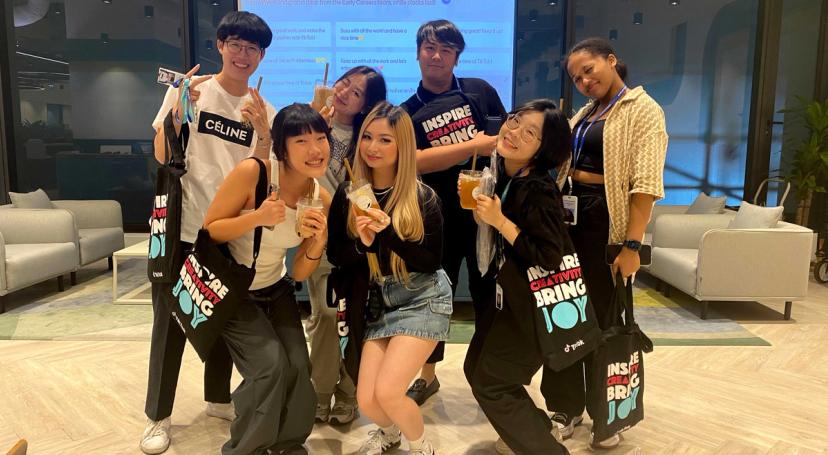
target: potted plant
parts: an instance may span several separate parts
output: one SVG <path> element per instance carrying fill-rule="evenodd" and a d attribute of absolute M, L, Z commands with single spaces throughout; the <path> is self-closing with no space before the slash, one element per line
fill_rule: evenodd
<path fill-rule="evenodd" d="M 807 103 L 802 100 L 802 107 L 781 111 L 799 114 L 804 124 L 807 133 L 806 138 L 787 144 L 793 148 L 788 175 L 786 179 L 793 186 L 798 203 L 796 223 L 803 226 L 807 226 L 812 201 L 815 193 L 824 193 L 828 184 L 828 99 L 822 102 L 815 100 Z"/>

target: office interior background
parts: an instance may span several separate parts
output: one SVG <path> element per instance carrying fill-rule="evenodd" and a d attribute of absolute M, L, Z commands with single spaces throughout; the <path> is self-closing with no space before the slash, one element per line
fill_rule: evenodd
<path fill-rule="evenodd" d="M 578 40 L 594 35 L 609 38 L 630 68 L 630 85 L 643 85 L 665 110 L 670 141 L 665 172 L 666 204 L 690 203 L 700 191 L 728 197 L 728 205 L 737 206 L 741 200 L 750 200 L 765 177 L 786 177 L 792 158 L 792 145 L 808 133 L 785 109 L 796 108 L 800 102 L 828 98 L 828 19 L 828 1 L 816 0 L 518 0 L 516 14 L 513 101 L 517 104 L 536 97 L 561 98 L 568 109 L 578 108 L 586 101 L 575 91 L 561 64 L 567 49 Z M 158 66 L 180 70 L 201 64 L 203 73 L 217 72 L 221 59 L 215 47 L 215 29 L 223 14 L 239 7 L 235 0 L 7 0 L 0 6 L 0 120 L 0 194 L 6 199 L 8 191 L 25 192 L 43 188 L 52 199 L 114 199 L 122 203 L 125 228 L 129 231 L 145 232 L 156 165 L 151 154 L 153 131 L 150 126 L 166 87 L 155 82 Z M 828 198 L 816 194 L 807 225 L 818 232 L 826 232 Z M 776 206 L 783 191 L 773 183 L 759 198 L 762 203 Z M 794 220 L 798 201 L 792 196 L 785 201 L 785 219 Z"/>

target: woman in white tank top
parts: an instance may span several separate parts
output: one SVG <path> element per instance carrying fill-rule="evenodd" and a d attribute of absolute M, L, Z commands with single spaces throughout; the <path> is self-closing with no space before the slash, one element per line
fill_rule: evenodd
<path fill-rule="evenodd" d="M 244 412 L 266 412 L 273 415 L 274 428 L 261 429 L 277 433 L 277 443 L 268 448 L 274 452 L 300 449 L 313 428 L 316 395 L 310 380 L 308 352 L 294 294 L 294 280 L 305 280 L 318 266 L 327 242 L 327 215 L 331 200 L 331 194 L 317 183 L 317 179 L 325 174 L 330 156 L 329 127 L 318 113 L 305 104 L 293 104 L 282 109 L 273 121 L 272 132 L 275 159 L 262 163 L 254 158 L 244 160 L 230 173 L 221 186 L 207 212 L 205 224 L 213 240 L 219 243 L 227 242 L 235 261 L 257 269 L 246 301 L 240 307 L 238 316 L 252 319 L 241 326 L 234 326 L 232 319 L 224 329 L 237 337 L 239 333 L 272 346 L 267 355 L 255 359 L 240 355 L 245 360 L 235 364 L 245 379 L 234 394 L 235 405 L 239 416 L 232 425 L 245 425 Z M 305 210 L 301 225 L 297 227 L 297 202 L 308 196 L 322 200 L 322 209 Z M 256 209 L 256 188 L 263 168 L 272 192 Z M 261 373 L 261 363 L 267 364 L 266 373 L 278 376 L 277 385 L 259 385 L 270 378 L 247 374 L 254 370 Z M 253 252 L 253 231 L 264 226 L 259 254 L 254 263 Z M 285 258 L 288 249 L 299 247 L 288 276 Z M 239 392 L 245 387 L 252 391 L 243 394 Z M 297 228 L 301 229 L 305 237 L 297 234 Z"/>

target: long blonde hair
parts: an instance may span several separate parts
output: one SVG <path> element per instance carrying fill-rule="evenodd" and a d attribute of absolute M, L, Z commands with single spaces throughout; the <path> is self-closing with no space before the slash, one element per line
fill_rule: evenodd
<path fill-rule="evenodd" d="M 382 209 L 391 217 L 391 225 L 401 239 L 409 241 L 422 241 L 425 235 L 423 217 L 418 196 L 424 187 L 417 178 L 416 157 L 416 142 L 413 124 L 408 114 L 401 108 L 382 101 L 370 112 L 363 123 L 359 133 L 354 160 L 354 178 L 358 181 L 365 181 L 373 184 L 373 172 L 362 158 L 360 153 L 362 137 L 366 129 L 374 120 L 386 119 L 391 127 L 397 146 L 397 163 L 393 187 Z M 392 273 L 396 280 L 407 283 L 409 278 L 405 262 L 395 253 L 391 251 L 390 260 Z M 382 281 L 382 273 L 377 255 L 373 253 L 367 254 L 371 277 L 378 282 Z M 351 205 L 348 215 L 348 232 L 354 238 L 358 237 L 355 225 L 355 213 Z"/>

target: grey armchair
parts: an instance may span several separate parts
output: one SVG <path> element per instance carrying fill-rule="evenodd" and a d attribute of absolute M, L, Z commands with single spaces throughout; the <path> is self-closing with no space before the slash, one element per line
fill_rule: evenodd
<path fill-rule="evenodd" d="M 5 312 L 5 295 L 28 286 L 57 277 L 59 290 L 64 291 L 63 275 L 77 270 L 80 265 L 80 258 L 74 216 L 66 210 L 34 209 L 0 209 L 0 313 Z"/>
<path fill-rule="evenodd" d="M 57 200 L 52 202 L 57 208 L 67 210 L 73 214 L 78 233 L 80 261 L 80 267 L 105 258 L 109 258 L 109 268 L 112 268 L 112 253 L 125 247 L 121 205 L 115 200 Z M 76 273 L 71 273 L 71 283 L 76 285 Z"/>

